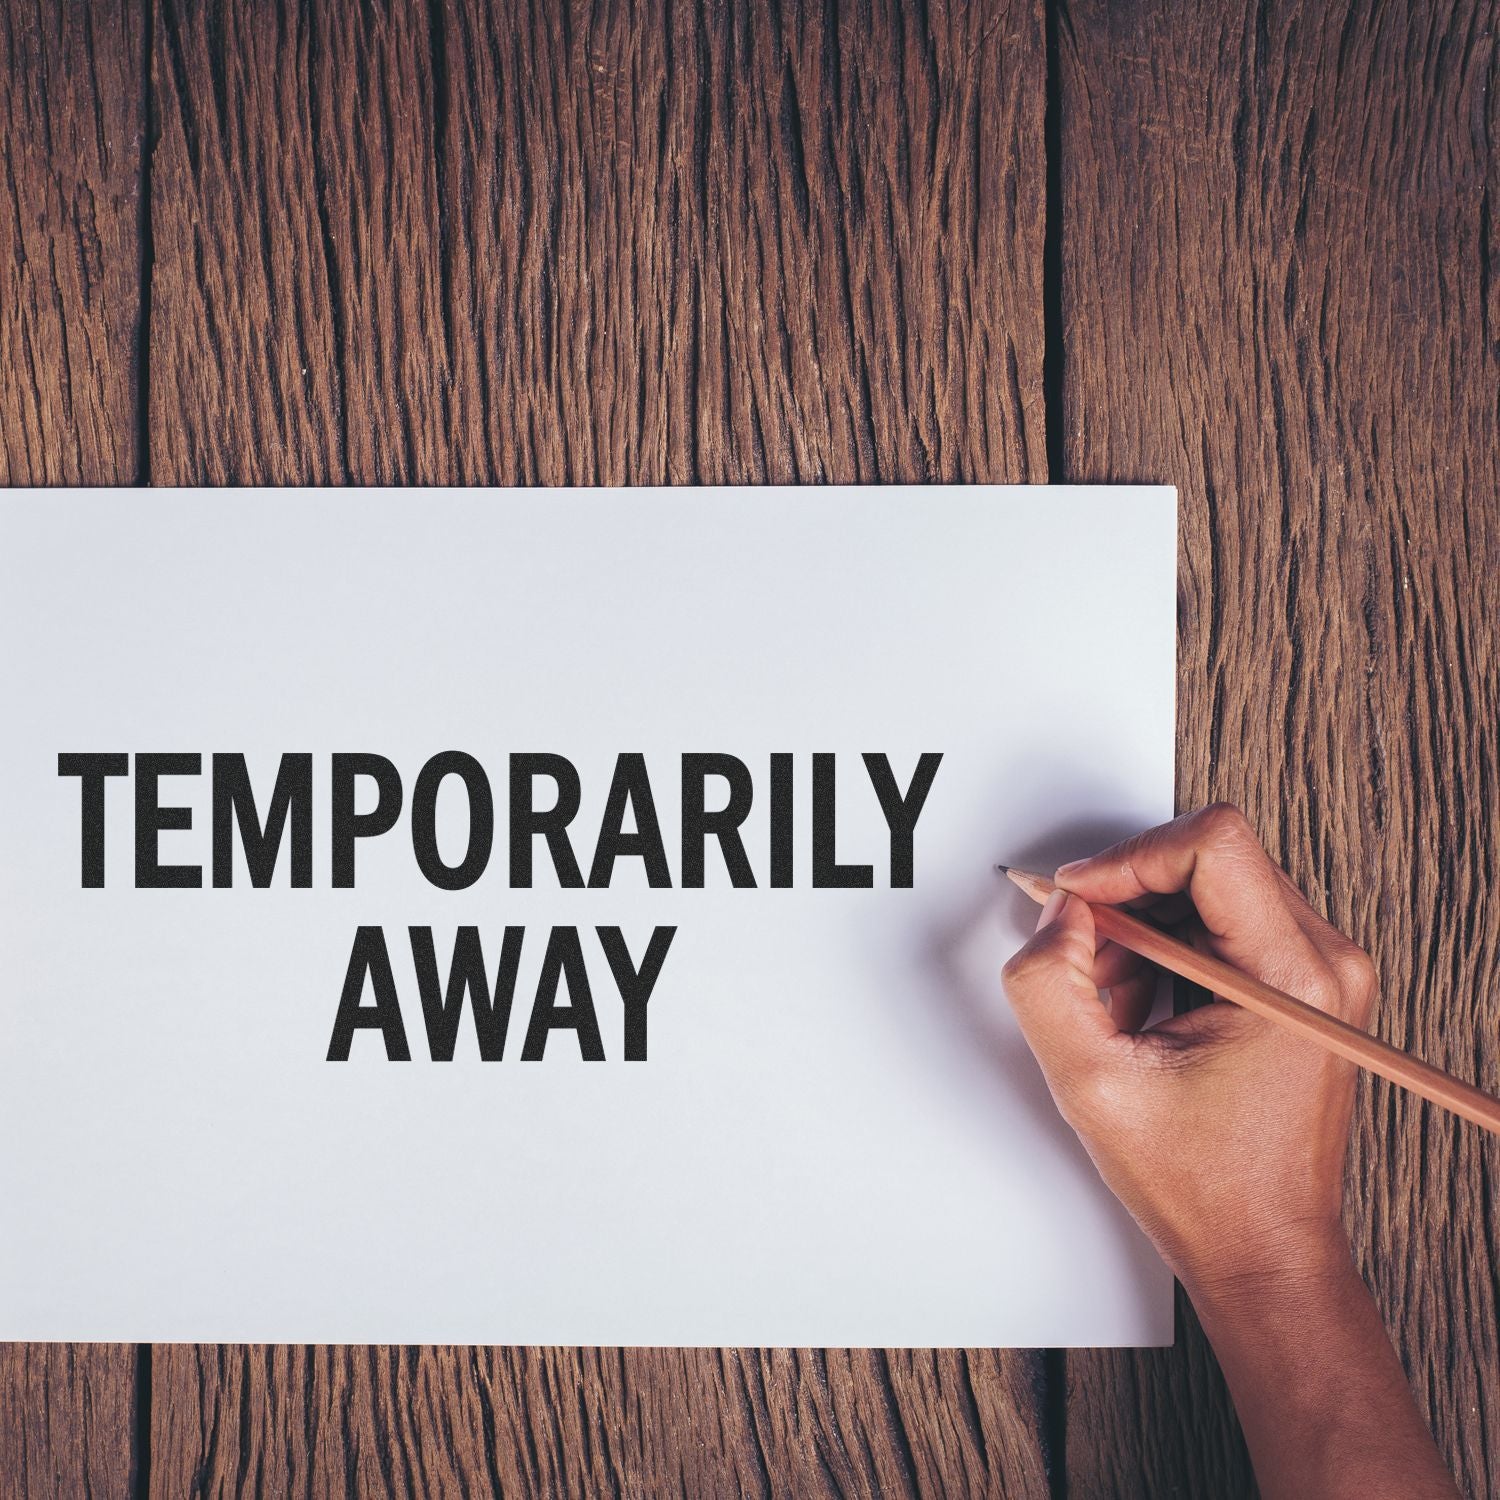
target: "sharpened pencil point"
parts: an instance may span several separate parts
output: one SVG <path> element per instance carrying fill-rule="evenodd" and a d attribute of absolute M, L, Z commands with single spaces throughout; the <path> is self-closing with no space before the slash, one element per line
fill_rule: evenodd
<path fill-rule="evenodd" d="M 996 863 L 994 869 L 1003 875 L 1008 875 L 1010 870 L 1009 866 L 1003 863 Z"/>

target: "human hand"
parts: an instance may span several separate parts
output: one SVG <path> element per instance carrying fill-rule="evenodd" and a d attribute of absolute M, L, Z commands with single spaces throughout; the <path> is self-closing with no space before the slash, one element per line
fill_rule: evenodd
<path fill-rule="evenodd" d="M 1132 906 L 1194 946 L 1357 1026 L 1367 1023 L 1375 990 L 1374 968 L 1366 954 L 1313 911 L 1283 871 L 1268 858 L 1241 812 L 1221 803 L 1204 808 L 1061 869 L 1035 935 L 1005 967 L 1005 988 L 1060 1110 L 1079 1135 L 1105 1181 L 1139 1222 L 1195 1300 L 1217 1287 L 1275 1276 L 1308 1277 L 1349 1263 L 1340 1216 L 1343 1166 L 1355 1085 L 1354 1066 L 1222 999 L 1144 1029 L 1158 975 L 1146 961 L 1109 941 L 1097 945 L 1090 903 Z"/>

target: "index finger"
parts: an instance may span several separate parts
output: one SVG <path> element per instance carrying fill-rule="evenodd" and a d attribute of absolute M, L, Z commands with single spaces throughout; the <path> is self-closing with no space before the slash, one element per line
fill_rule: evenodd
<path fill-rule="evenodd" d="M 1328 988 L 1335 976 L 1289 902 L 1284 876 L 1265 852 L 1244 815 L 1230 804 L 1213 804 L 1142 833 L 1092 857 L 1063 866 L 1056 873 L 1056 884 L 1092 903 L 1119 905 L 1146 896 L 1187 891 L 1218 955 L 1258 978 L 1295 993 Z"/>

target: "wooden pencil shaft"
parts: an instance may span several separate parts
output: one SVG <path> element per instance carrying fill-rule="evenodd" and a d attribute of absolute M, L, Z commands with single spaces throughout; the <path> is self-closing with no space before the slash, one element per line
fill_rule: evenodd
<path fill-rule="evenodd" d="M 1288 994 L 1258 980 L 1209 955 L 1203 954 L 1118 907 L 1090 904 L 1098 932 L 1165 969 L 1317 1043 L 1340 1056 L 1447 1109 L 1481 1127 L 1500 1134 L 1500 1101 L 1474 1086 Z M 1007 868 L 1007 877 L 1035 901 L 1044 902 L 1055 887 L 1047 877 Z"/>

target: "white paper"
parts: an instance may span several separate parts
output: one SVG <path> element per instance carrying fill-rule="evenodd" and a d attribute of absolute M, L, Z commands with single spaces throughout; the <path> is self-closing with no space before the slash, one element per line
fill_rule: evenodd
<path fill-rule="evenodd" d="M 996 858 L 1043 868 L 1173 813 L 1175 492 L 1161 487 L 9 492 L 0 501 L 5 728 L 0 746 L 0 1339 L 636 1345 L 1026 1346 L 1162 1344 L 1172 1339 L 1171 1280 L 1062 1122 L 1008 1012 L 998 973 L 1035 914 L 991 869 Z M 637 858 L 621 859 L 607 889 L 561 890 L 538 841 L 535 889 L 508 888 L 508 756 L 538 750 L 566 755 L 579 770 L 583 803 L 570 831 L 586 876 L 617 755 L 645 754 L 674 884 L 651 890 Z M 243 751 L 263 814 L 283 751 L 314 755 L 313 886 L 293 890 L 284 846 L 271 888 L 251 889 L 237 840 L 233 889 L 212 889 L 211 755 Z M 204 889 L 136 889 L 134 774 L 107 782 L 105 888 L 83 889 L 81 782 L 58 774 L 60 752 L 200 752 L 204 774 L 162 780 L 160 803 L 192 808 L 192 828 L 160 834 L 160 859 L 204 866 Z M 526 929 L 504 1060 L 481 1062 L 467 1007 L 452 1062 L 431 1061 L 406 929 L 430 924 L 443 977 L 458 926 L 477 925 L 492 976 L 506 924 Z M 495 788 L 496 844 L 486 873 L 466 891 L 437 890 L 418 871 L 408 820 L 412 787 L 429 756 L 455 748 L 475 755 Z M 751 768 L 756 798 L 742 833 L 758 886 L 735 890 L 710 840 L 704 889 L 680 889 L 680 755 L 727 751 Z M 356 888 L 330 888 L 330 754 L 375 751 L 398 766 L 407 800 L 392 832 L 358 842 Z M 551 927 L 580 928 L 606 1059 L 585 1063 L 573 1032 L 553 1032 L 540 1062 L 519 1057 Z M 388 1062 L 380 1031 L 357 1031 L 346 1063 L 325 1060 L 356 927 L 384 927 L 413 1060 Z M 623 1059 L 623 1008 L 593 933 L 618 925 L 637 960 L 656 925 L 678 928 L 647 1009 L 648 1057 Z M 885 753 L 902 789 L 923 751 L 943 756 L 916 828 L 914 887 L 889 888 L 890 835 L 860 754 Z M 873 889 L 813 889 L 807 801 L 813 752 L 837 754 L 837 858 L 874 866 Z M 773 751 L 795 754 L 795 886 L 768 889 L 767 767 Z M 457 861 L 469 829 L 463 794 L 450 782 L 438 804 L 443 858 Z"/>

